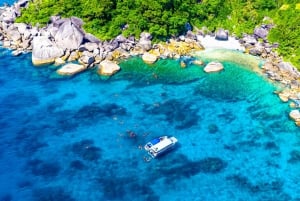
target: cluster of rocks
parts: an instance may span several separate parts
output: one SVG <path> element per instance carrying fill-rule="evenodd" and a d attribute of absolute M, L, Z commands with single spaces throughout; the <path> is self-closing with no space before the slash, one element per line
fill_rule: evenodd
<path fill-rule="evenodd" d="M 52 16 L 47 26 L 40 28 L 40 27 L 22 23 L 15 23 L 15 19 L 21 14 L 21 8 L 28 5 L 29 0 L 20 0 L 12 6 L 0 8 L 0 39 L 4 47 L 11 48 L 16 56 L 24 52 L 32 52 L 32 61 L 34 65 L 39 65 L 53 63 L 57 65 L 64 65 L 56 72 L 62 75 L 72 75 L 93 67 L 97 68 L 100 75 L 111 75 L 117 72 L 121 68 L 118 64 L 119 59 L 124 59 L 133 56 L 141 56 L 145 63 L 151 64 L 155 62 L 160 58 L 170 58 L 179 59 L 184 56 L 191 56 L 190 53 L 194 51 L 203 50 L 204 48 L 201 44 L 202 36 L 208 31 L 202 30 L 198 30 L 196 34 L 189 30 L 185 35 L 170 39 L 164 43 L 152 44 L 152 36 L 148 33 L 142 33 L 139 39 L 132 37 L 125 38 L 124 36 L 120 35 L 109 41 L 101 41 L 91 34 L 85 32 L 82 27 L 83 23 L 81 19 L 74 17 L 63 19 L 59 16 Z M 282 84 L 283 90 L 278 93 L 280 98 L 285 102 L 292 101 L 291 106 L 296 107 L 300 107 L 300 73 L 289 63 L 285 62 L 276 53 L 273 49 L 278 47 L 278 44 L 270 44 L 267 39 L 268 32 L 272 27 L 272 25 L 262 25 L 255 29 L 252 35 L 245 34 L 239 41 L 245 48 L 247 53 L 255 56 L 259 56 L 266 60 L 262 70 L 270 79 Z M 215 72 L 223 69 L 222 63 L 211 62 L 204 69 L 205 72 Z M 229 32 L 223 29 L 218 29 L 214 35 L 216 40 L 228 40 Z M 195 60 L 195 64 L 203 65 L 203 61 Z M 184 60 L 180 60 L 181 67 L 186 67 Z M 79 64 L 68 63 L 77 60 Z"/>
<path fill-rule="evenodd" d="M 41 28 L 37 26 L 33 26 L 23 23 L 15 23 L 16 17 L 20 15 L 20 8 L 27 6 L 28 1 L 22 0 L 9 7 L 3 7 L 0 11 L 0 37 L 3 46 L 14 50 L 13 53 L 16 56 L 26 52 L 32 52 L 32 64 L 39 65 L 54 63 L 57 65 L 65 65 L 56 72 L 62 75 L 72 75 L 93 67 L 98 68 L 98 72 L 103 75 L 111 75 L 121 69 L 117 64 L 120 59 L 128 58 L 132 56 L 140 55 L 146 63 L 152 64 L 159 58 L 177 58 L 188 55 L 191 51 L 204 49 L 193 32 L 188 32 L 187 34 L 176 39 L 171 39 L 165 43 L 152 45 L 152 36 L 148 33 L 141 33 L 139 40 L 133 37 L 126 38 L 120 35 L 109 41 L 101 41 L 91 34 L 85 32 L 82 27 L 83 23 L 81 19 L 74 17 L 62 19 L 60 16 L 52 16 L 47 26 Z M 67 64 L 76 60 L 80 64 Z"/>
<path fill-rule="evenodd" d="M 290 102 L 290 106 L 293 108 L 300 108 L 300 73 L 292 64 L 288 62 L 284 62 L 282 58 L 277 54 L 275 49 L 280 45 L 278 43 L 270 44 L 267 39 L 268 32 L 274 25 L 269 24 L 267 25 L 262 25 L 259 27 L 255 28 L 253 35 L 244 35 L 240 42 L 246 47 L 246 52 L 252 55 L 260 57 L 266 61 L 262 67 L 262 72 L 271 80 L 277 83 L 279 83 L 282 90 L 276 92 L 279 96 L 280 99 L 284 102 Z M 290 116 L 295 122 L 300 127 L 300 119 L 293 116 L 300 110 L 296 109 L 291 111 Z"/>

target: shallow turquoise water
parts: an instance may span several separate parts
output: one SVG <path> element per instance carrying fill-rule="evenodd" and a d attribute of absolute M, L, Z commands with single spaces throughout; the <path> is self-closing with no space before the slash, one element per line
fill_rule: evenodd
<path fill-rule="evenodd" d="M 0 49 L 0 102 L 0 200 L 22 200 L 26 201 L 37 200 L 74 200 L 78 201 L 95 200 L 213 200 L 217 201 L 232 200 L 300 200 L 300 193 L 298 183 L 300 176 L 300 164 L 299 129 L 288 118 L 289 104 L 283 104 L 273 92 L 275 88 L 262 77 L 248 70 L 232 63 L 224 63 L 225 69 L 222 73 L 205 74 L 201 67 L 190 65 L 184 70 L 179 67 L 178 61 L 162 60 L 150 67 L 137 58 L 121 63 L 122 71 L 110 79 L 102 79 L 92 70 L 70 78 L 62 78 L 56 75 L 54 66 L 32 67 L 29 54 L 13 58 L 8 50 Z M 173 135 L 179 139 L 180 144 L 177 149 L 161 158 L 145 162 L 146 153 L 139 148 L 151 139 L 164 134 Z"/>

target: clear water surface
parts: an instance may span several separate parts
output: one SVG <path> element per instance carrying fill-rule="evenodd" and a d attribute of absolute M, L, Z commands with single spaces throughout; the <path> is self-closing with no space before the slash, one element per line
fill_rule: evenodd
<path fill-rule="evenodd" d="M 121 63 L 122 71 L 109 79 L 102 79 L 93 69 L 70 78 L 63 78 L 56 75 L 54 66 L 32 67 L 30 54 L 14 58 L 9 50 L 0 49 L 0 172 L 0 201 L 38 201 L 51 200 L 55 201 L 138 200 L 164 201 L 175 200 L 206 200 L 223 201 L 260 200 L 269 201 L 299 200 L 300 161 L 299 130 L 288 117 L 289 108 L 287 104 L 282 103 L 274 93 L 275 87 L 260 76 L 244 67 L 224 61 L 225 70 L 221 73 L 205 74 L 201 67 L 190 65 L 186 69 L 179 68 L 179 61 L 163 60 L 152 66 L 145 65 L 138 57 Z M 163 157 L 146 162 L 147 155 L 141 148 L 145 143 L 155 137 L 168 134 L 177 137 L 180 143 L 176 149 Z"/>
<path fill-rule="evenodd" d="M 14 5 L 12 4 L 17 1 L 14 0 L 0 0 L 0 6 L 7 5 Z"/>

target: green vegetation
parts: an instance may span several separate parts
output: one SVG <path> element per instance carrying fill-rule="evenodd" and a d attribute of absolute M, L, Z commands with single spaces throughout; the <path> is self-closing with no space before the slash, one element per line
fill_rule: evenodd
<path fill-rule="evenodd" d="M 17 19 L 18 22 L 23 22 L 42 25 L 47 24 L 51 15 L 60 15 L 64 17 L 76 16 L 81 18 L 85 22 L 84 29 L 102 39 L 109 39 L 122 33 L 126 36 L 133 35 L 138 37 L 142 31 L 147 31 L 151 33 L 156 40 L 163 40 L 171 36 L 180 34 L 186 31 L 186 23 L 190 23 L 194 28 L 206 26 L 211 32 L 217 28 L 222 27 L 239 36 L 243 33 L 251 33 L 256 26 L 266 22 L 265 19 L 273 22 L 276 26 L 271 32 L 269 37 L 271 41 L 280 43 L 279 52 L 288 59 L 296 66 L 300 68 L 300 6 L 297 0 L 191 0 L 154 0 L 150 1 L 140 0 L 42 0 L 33 0 L 28 7 L 22 11 L 22 16 Z M 121 29 L 126 25 L 127 29 Z"/>
<path fill-rule="evenodd" d="M 280 44 L 278 51 L 284 58 L 292 63 L 300 70 L 300 10 L 296 8 L 296 4 L 291 4 L 286 10 L 278 10 L 273 17 L 276 27 L 272 29 L 269 35 L 269 40 L 272 42 L 279 42 Z"/>

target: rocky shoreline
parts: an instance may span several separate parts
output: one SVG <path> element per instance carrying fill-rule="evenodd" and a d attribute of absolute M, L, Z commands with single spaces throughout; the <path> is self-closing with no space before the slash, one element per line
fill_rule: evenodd
<path fill-rule="evenodd" d="M 22 23 L 15 23 L 15 19 L 21 15 L 21 8 L 26 7 L 30 0 L 20 0 L 11 6 L 0 7 L 0 39 L 3 47 L 12 49 L 15 56 L 28 52 L 32 52 L 32 64 L 39 65 L 54 63 L 62 67 L 57 70 L 57 73 L 63 75 L 72 75 L 83 71 L 90 68 L 97 68 L 99 74 L 109 76 L 120 70 L 118 62 L 123 59 L 129 58 L 133 56 L 141 56 L 145 63 L 151 64 L 155 62 L 160 58 L 165 58 L 180 59 L 186 56 L 191 56 L 193 52 L 205 49 L 204 48 L 201 41 L 205 40 L 205 34 L 207 30 L 187 31 L 186 35 L 171 39 L 164 43 L 152 44 L 150 33 L 142 33 L 139 39 L 132 37 L 125 38 L 124 36 L 120 35 L 109 41 L 101 41 L 91 34 L 85 32 L 82 28 L 83 23 L 81 19 L 74 17 L 63 19 L 58 16 L 52 16 L 49 23 L 46 27 L 41 28 Z M 256 28 L 251 36 L 246 34 L 238 40 L 244 48 L 246 53 L 259 57 L 265 60 L 262 71 L 269 79 L 280 85 L 281 90 L 277 92 L 280 98 L 284 102 L 289 102 L 292 109 L 290 116 L 294 121 L 300 127 L 300 115 L 299 111 L 300 103 L 300 74 L 298 70 L 289 63 L 284 61 L 275 51 L 279 44 L 270 44 L 267 39 L 268 32 L 273 26 L 268 24 Z M 215 33 L 210 33 L 216 40 L 227 41 L 229 36 L 228 31 L 220 29 Z M 215 72 L 218 65 L 218 70 L 224 69 L 217 63 L 205 65 L 205 72 Z M 180 64 L 183 69 L 187 65 L 182 59 Z M 194 64 L 203 65 L 201 61 L 195 59 Z M 80 64 L 75 64 L 71 62 L 77 62 Z M 212 66 L 212 71 L 208 68 Z"/>

